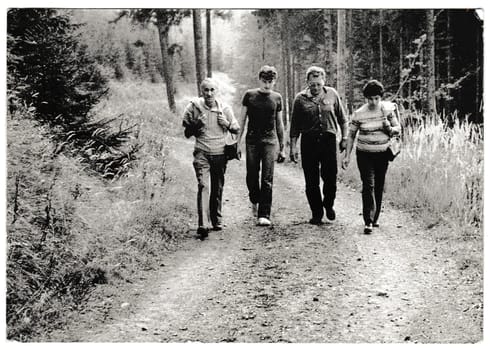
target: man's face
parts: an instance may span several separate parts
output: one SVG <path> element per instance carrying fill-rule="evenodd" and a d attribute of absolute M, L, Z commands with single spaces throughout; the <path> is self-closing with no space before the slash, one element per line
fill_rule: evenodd
<path fill-rule="evenodd" d="M 314 77 L 315 76 L 310 76 L 308 79 L 307 83 L 311 93 L 313 96 L 317 96 L 321 91 L 325 83 L 324 79 L 320 76 Z"/>
<path fill-rule="evenodd" d="M 204 83 L 201 88 L 201 92 L 205 101 L 205 103 L 209 106 L 210 106 L 215 102 L 216 94 L 218 89 L 216 85 L 212 83 Z"/>
<path fill-rule="evenodd" d="M 263 91 L 264 91 L 268 92 L 272 90 L 276 82 L 276 79 L 268 79 L 260 78 L 259 81 L 259 88 Z"/>

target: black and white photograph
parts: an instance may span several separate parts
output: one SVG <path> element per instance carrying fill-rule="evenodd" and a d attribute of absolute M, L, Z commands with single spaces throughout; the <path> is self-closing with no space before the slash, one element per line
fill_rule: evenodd
<path fill-rule="evenodd" d="M 6 85 L 3 145 L 4 174 L 5 340 L 6 345 L 70 343 L 189 344 L 317 344 L 441 344 L 482 346 L 484 339 L 484 36 L 484 7 L 430 7 L 401 8 L 397 3 L 371 8 L 330 3 L 308 7 L 262 7 L 244 3 L 235 8 L 204 3 L 175 8 L 168 1 L 147 6 L 145 1 L 100 7 L 79 3 L 74 7 L 12 5 L 5 8 Z"/>

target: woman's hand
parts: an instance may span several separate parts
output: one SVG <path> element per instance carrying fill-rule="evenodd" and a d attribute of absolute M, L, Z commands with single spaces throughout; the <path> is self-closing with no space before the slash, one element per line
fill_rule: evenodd
<path fill-rule="evenodd" d="M 391 136 L 392 130 L 391 124 L 389 120 L 388 121 L 388 116 L 391 112 L 386 111 L 384 104 L 381 103 L 381 107 L 380 107 L 383 118 L 383 122 L 382 123 L 384 132 Z"/>

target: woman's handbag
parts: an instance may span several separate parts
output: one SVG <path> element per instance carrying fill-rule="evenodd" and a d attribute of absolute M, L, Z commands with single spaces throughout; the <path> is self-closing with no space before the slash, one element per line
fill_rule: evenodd
<path fill-rule="evenodd" d="M 400 154 L 401 150 L 401 141 L 399 137 L 397 136 L 390 138 L 390 143 L 387 150 L 388 156 L 388 160 L 391 161 L 392 161 Z"/>
<path fill-rule="evenodd" d="M 235 159 L 239 160 L 240 156 L 238 150 L 238 136 L 230 132 L 229 131 L 225 137 L 225 155 L 227 160 L 231 160 Z"/>

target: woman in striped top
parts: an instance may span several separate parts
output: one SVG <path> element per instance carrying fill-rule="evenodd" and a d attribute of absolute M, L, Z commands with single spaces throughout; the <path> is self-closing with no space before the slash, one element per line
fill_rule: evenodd
<path fill-rule="evenodd" d="M 370 234 L 374 227 L 379 227 L 378 220 L 380 214 L 383 191 L 389 159 L 388 149 L 391 137 L 400 133 L 400 125 L 398 121 L 398 111 L 396 104 L 386 101 L 382 101 L 384 90 L 383 86 L 378 80 L 371 80 L 364 87 L 363 94 L 367 101 L 364 105 L 354 112 L 349 128 L 349 136 L 347 142 L 346 152 L 341 167 L 346 170 L 350 162 L 350 157 L 356 136 L 358 135 L 356 151 L 357 162 L 362 182 L 362 194 L 363 216 L 365 224 L 364 233 Z"/>

